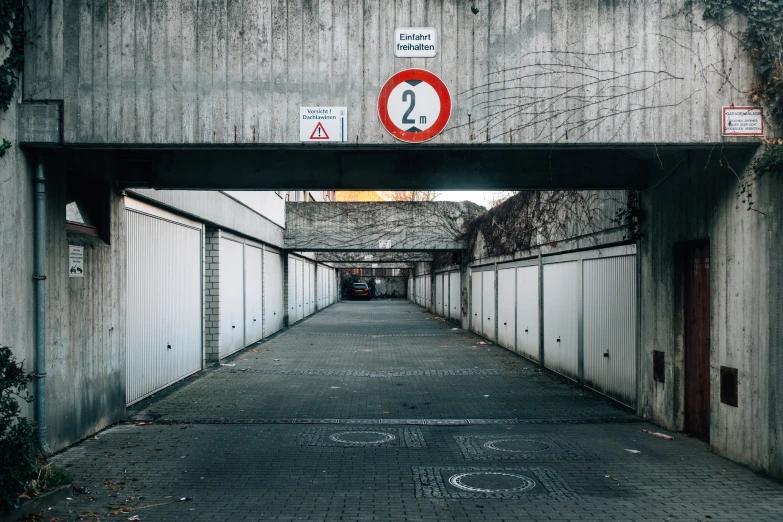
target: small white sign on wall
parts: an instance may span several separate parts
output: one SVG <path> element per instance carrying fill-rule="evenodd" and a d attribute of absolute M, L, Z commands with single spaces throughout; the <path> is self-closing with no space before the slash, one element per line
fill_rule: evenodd
<path fill-rule="evenodd" d="M 394 36 L 394 51 L 396 57 L 415 57 L 424 58 L 435 57 L 437 53 L 437 29 L 430 27 L 427 28 L 415 27 L 409 28 L 396 28 Z"/>
<path fill-rule="evenodd" d="M 390 238 L 385 240 L 379 240 L 379 249 L 390 249 L 391 247 L 391 242 Z"/>
<path fill-rule="evenodd" d="M 347 107 L 300 107 L 300 141 L 305 142 L 343 142 L 347 141 Z"/>
<path fill-rule="evenodd" d="M 83 247 L 77 246 L 69 245 L 69 277 L 84 277 L 84 260 Z"/>
<path fill-rule="evenodd" d="M 764 136 L 763 111 L 762 107 L 724 107 L 722 109 L 722 136 Z"/>

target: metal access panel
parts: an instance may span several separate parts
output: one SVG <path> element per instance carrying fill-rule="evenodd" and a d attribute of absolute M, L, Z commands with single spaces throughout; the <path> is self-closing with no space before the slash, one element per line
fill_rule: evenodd
<path fill-rule="evenodd" d="M 637 326 L 636 303 L 636 255 L 583 260 L 583 340 L 584 384 L 633 407 L 636 403 L 636 344 Z"/>
<path fill-rule="evenodd" d="M 263 258 L 262 249 L 245 243 L 245 286 L 244 290 L 245 306 L 245 332 L 244 345 L 246 346 L 261 339 L 263 335 Z"/>
<path fill-rule="evenodd" d="M 295 321 L 298 321 L 304 318 L 305 309 L 306 305 L 305 300 L 306 291 L 305 288 L 304 261 L 295 258 L 295 269 L 296 291 L 296 302 L 297 306 L 295 312 Z"/>
<path fill-rule="evenodd" d="M 539 310 L 539 270 L 538 266 L 517 267 L 516 293 L 517 353 L 535 361 L 540 361 Z"/>
<path fill-rule="evenodd" d="M 202 362 L 202 284 L 201 269 L 202 229 L 185 225 L 128 209 L 127 214 L 127 303 L 126 402 L 131 404 L 200 369 Z"/>
<path fill-rule="evenodd" d="M 516 319 L 515 308 L 516 293 L 515 288 L 516 268 L 498 269 L 498 344 L 512 351 L 515 351 L 515 323 Z"/>
<path fill-rule="evenodd" d="M 243 258 L 243 244 L 227 238 L 220 237 L 220 283 L 219 287 L 220 303 L 220 338 L 219 357 L 223 358 L 243 348 L 244 344 L 244 281 Z"/>
<path fill-rule="evenodd" d="M 470 325 L 472 330 L 479 335 L 483 335 L 483 310 L 482 287 L 482 272 L 473 272 L 471 278 L 471 321 Z"/>
<path fill-rule="evenodd" d="M 263 295 L 264 301 L 264 324 L 263 335 L 266 337 L 283 328 L 284 320 L 284 311 L 283 288 L 284 290 L 283 270 L 285 258 L 278 253 L 265 250 L 263 254 L 264 258 L 263 264 L 264 276 L 264 291 Z"/>
<path fill-rule="evenodd" d="M 443 303 L 444 295 L 443 274 L 441 273 L 435 275 L 435 283 L 436 287 L 435 290 L 436 300 L 435 309 L 435 313 L 443 317 Z"/>
<path fill-rule="evenodd" d="M 494 271 L 484 271 L 482 274 L 483 284 L 482 292 L 483 300 L 483 313 L 482 317 L 483 325 L 483 335 L 491 340 L 496 341 L 495 334 L 495 325 L 496 321 L 495 312 L 495 275 Z"/>
<path fill-rule="evenodd" d="M 579 312 L 579 261 L 544 264 L 544 297 L 544 364 L 547 368 L 571 378 L 578 379 L 578 334 Z"/>
<path fill-rule="evenodd" d="M 453 320 L 461 320 L 461 309 L 462 305 L 461 300 L 461 281 L 460 272 L 456 271 L 448 273 L 449 285 L 449 317 Z"/>

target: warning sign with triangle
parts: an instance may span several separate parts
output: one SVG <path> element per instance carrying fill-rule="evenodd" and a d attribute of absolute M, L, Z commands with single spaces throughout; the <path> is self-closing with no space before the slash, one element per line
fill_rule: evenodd
<path fill-rule="evenodd" d="M 311 140 L 318 140 L 320 139 L 325 140 L 329 140 L 329 137 L 324 127 L 320 121 L 317 124 L 310 137 Z"/>

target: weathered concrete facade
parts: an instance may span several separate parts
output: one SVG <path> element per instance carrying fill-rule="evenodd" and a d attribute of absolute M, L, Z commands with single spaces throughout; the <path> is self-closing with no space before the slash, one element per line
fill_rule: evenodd
<path fill-rule="evenodd" d="M 484 209 L 472 202 L 392 202 L 349 203 L 289 203 L 286 207 L 285 247 L 290 250 L 303 251 L 416 251 L 461 250 L 465 245 L 459 237 L 467 220 L 479 214 Z M 387 250 L 380 246 L 379 241 L 391 241 Z"/>
<path fill-rule="evenodd" d="M 498 2 L 487 0 L 328 2 L 247 0 L 213 5 L 171 1 L 134 4 L 85 1 L 77 7 L 60 0 L 34 0 L 26 8 L 29 33 L 23 97 L 27 100 L 63 100 L 63 140 L 69 144 L 299 144 L 299 106 L 328 105 L 348 107 L 348 132 L 351 144 L 396 144 L 395 139 L 382 129 L 375 108 L 381 85 L 396 71 L 409 67 L 427 68 L 440 75 L 455 97 L 451 124 L 432 144 L 631 143 L 708 143 L 720 141 L 720 105 L 744 105 L 746 91 L 753 82 L 753 68 L 736 37 L 745 21 L 733 16 L 716 25 L 702 21 L 703 5 L 676 1 L 634 2 Z M 441 37 L 437 56 L 430 59 L 399 59 L 394 56 L 392 39 L 395 27 L 435 27 Z"/>
<path fill-rule="evenodd" d="M 783 228 L 780 204 L 783 199 L 783 182 L 775 175 L 762 176 L 752 186 L 755 212 L 738 195 L 738 179 L 727 165 L 740 172 L 744 164 L 705 154 L 692 156 L 657 187 L 641 195 L 645 219 L 640 247 L 641 263 L 642 348 L 640 356 L 639 413 L 672 430 L 683 430 L 685 373 L 682 244 L 699 239 L 708 239 L 710 258 L 710 418 L 709 435 L 713 449 L 726 457 L 783 478 L 783 338 L 780 330 L 783 319 L 783 249 L 779 241 Z M 738 407 L 721 403 L 721 366 L 738 369 Z M 665 381 L 660 383 L 653 378 L 653 350 L 663 352 L 665 357 Z"/>

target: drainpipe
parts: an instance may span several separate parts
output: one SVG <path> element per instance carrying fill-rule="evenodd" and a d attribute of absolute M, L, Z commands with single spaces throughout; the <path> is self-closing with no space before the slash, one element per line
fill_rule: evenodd
<path fill-rule="evenodd" d="M 46 199 L 44 169 L 43 163 L 39 163 L 36 168 L 34 213 L 35 225 L 34 248 L 34 268 L 35 308 L 35 371 L 33 375 L 36 379 L 34 396 L 38 443 L 41 452 L 48 456 L 52 453 L 47 443 L 46 412 L 46 322 L 46 274 Z"/>

